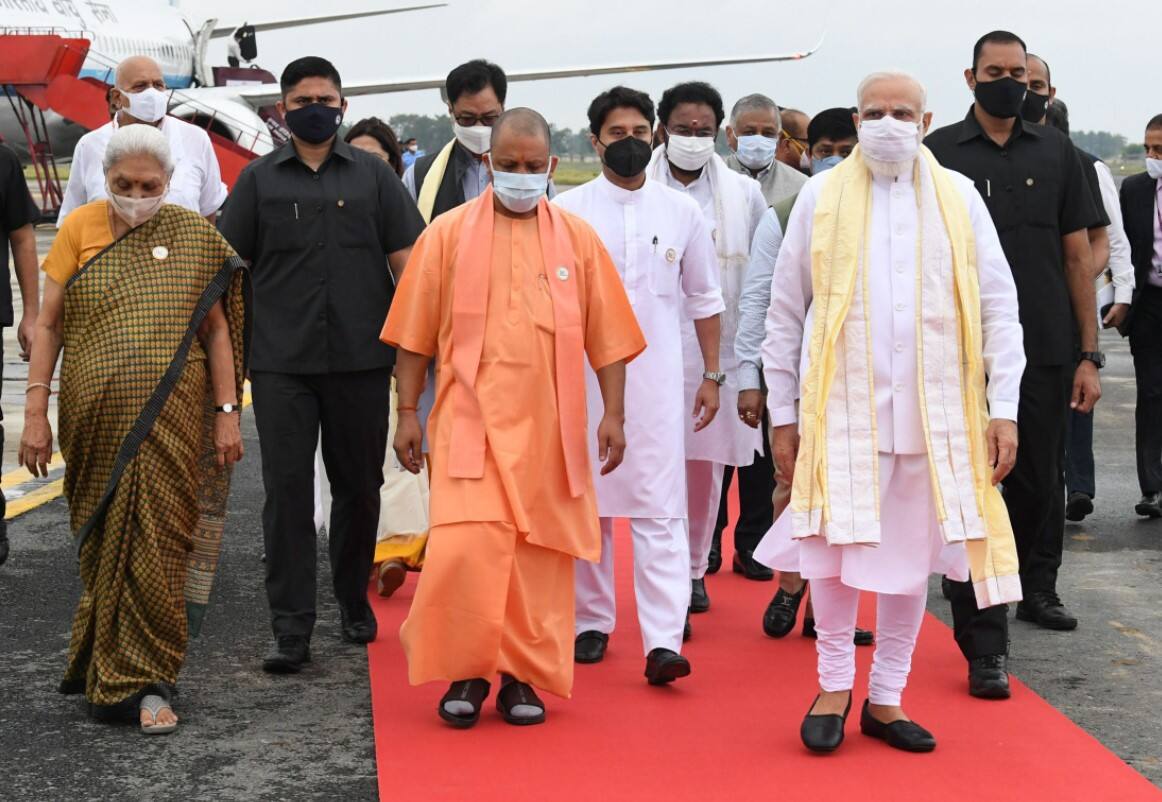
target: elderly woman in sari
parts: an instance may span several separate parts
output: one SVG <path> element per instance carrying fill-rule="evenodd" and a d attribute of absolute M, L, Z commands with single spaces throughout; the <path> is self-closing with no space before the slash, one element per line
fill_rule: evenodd
<path fill-rule="evenodd" d="M 46 412 L 54 369 L 63 349 L 59 392 L 60 448 L 66 464 L 64 486 L 77 548 L 83 590 L 75 616 L 63 693 L 85 693 L 94 717 L 111 718 L 137 714 L 144 733 L 171 733 L 178 722 L 171 705 L 188 638 L 200 626 L 221 539 L 230 468 L 243 454 L 237 406 L 242 388 L 248 329 L 248 284 L 244 265 L 204 217 L 164 200 L 174 165 L 165 136 L 150 126 L 121 127 L 110 139 L 103 161 L 109 197 L 80 207 L 66 218 L 42 267 L 47 277 L 29 371 L 25 426 L 19 460 L 35 475 L 45 475 L 52 451 L 52 433 Z"/>

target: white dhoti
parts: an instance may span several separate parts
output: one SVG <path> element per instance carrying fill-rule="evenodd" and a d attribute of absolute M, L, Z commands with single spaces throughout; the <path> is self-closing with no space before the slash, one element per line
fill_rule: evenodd
<path fill-rule="evenodd" d="M 690 592 L 687 563 L 689 550 L 684 519 L 632 518 L 630 522 L 633 546 L 634 585 L 644 653 L 660 648 L 681 652 L 683 631 Z M 600 563 L 575 560 L 575 629 L 577 634 L 593 630 L 609 634 L 614 631 L 616 619 L 614 576 L 613 518 L 601 517 L 602 549 Z"/>
<path fill-rule="evenodd" d="M 686 460 L 690 579 L 702 579 L 708 570 L 708 560 L 721 499 L 724 470 L 724 464 L 703 460 Z"/>

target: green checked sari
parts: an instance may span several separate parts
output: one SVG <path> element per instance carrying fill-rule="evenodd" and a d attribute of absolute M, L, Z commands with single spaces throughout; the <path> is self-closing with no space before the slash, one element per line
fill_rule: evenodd
<path fill-rule="evenodd" d="M 214 228 L 196 213 L 166 204 L 156 216 L 98 253 L 66 283 L 59 412 L 61 452 L 66 462 L 65 491 L 77 544 L 83 591 L 75 616 L 63 693 L 84 693 L 97 714 L 131 710 L 147 692 L 170 698 L 184 659 L 188 636 L 197 634 L 208 599 L 222 535 L 231 470 L 218 468 L 212 435 L 215 414 L 208 359 L 196 332 L 215 303 L 222 300 L 230 327 L 238 395 L 241 399 L 249 328 L 249 286 L 245 267 Z"/>

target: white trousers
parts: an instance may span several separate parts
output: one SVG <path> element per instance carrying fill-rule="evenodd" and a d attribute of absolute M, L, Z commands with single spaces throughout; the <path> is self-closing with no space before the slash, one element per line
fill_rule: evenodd
<path fill-rule="evenodd" d="M 634 585 L 644 652 L 647 656 L 654 648 L 664 648 L 681 652 L 683 631 L 690 594 L 689 572 L 687 567 L 688 547 L 685 521 L 677 518 L 664 519 L 630 518 L 633 547 Z M 600 563 L 575 560 L 575 633 L 594 630 L 608 634 L 613 632 L 616 619 L 616 607 L 614 577 L 613 518 L 601 517 L 600 522 L 602 537 L 602 555 Z"/>
<path fill-rule="evenodd" d="M 700 579 L 705 576 L 708 566 L 708 559 L 718 515 L 723 482 L 724 467 L 721 463 L 699 460 L 686 460 L 690 569 L 690 579 Z"/>
<path fill-rule="evenodd" d="M 899 706 L 911 667 L 911 660 L 926 607 L 926 594 L 900 595 L 879 593 L 877 597 L 876 645 L 870 674 L 868 698 L 873 705 Z M 820 686 L 824 691 L 835 692 L 853 689 L 856 669 L 854 636 L 860 591 L 843 584 L 839 578 L 811 579 L 810 592 L 813 602 L 817 634 L 818 671 Z"/>

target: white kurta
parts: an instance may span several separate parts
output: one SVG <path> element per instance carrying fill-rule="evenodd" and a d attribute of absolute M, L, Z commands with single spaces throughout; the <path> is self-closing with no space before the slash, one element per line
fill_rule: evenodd
<path fill-rule="evenodd" d="M 752 464 L 756 453 L 762 450 L 761 433 L 743 423 L 736 414 L 739 385 L 738 363 L 734 348 L 737 326 L 729 323 L 738 319 L 737 312 L 746 265 L 744 260 L 737 268 L 740 274 L 732 291 L 727 289 L 730 283 L 719 279 L 724 288 L 723 301 L 735 313 L 724 316 L 720 346 L 720 370 L 726 374 L 726 382 L 720 389 L 720 412 L 709 426 L 695 434 L 691 428 L 686 434 L 686 459 L 709 461 L 725 465 L 744 466 Z M 724 168 L 720 173 L 725 179 L 735 181 L 742 187 L 745 204 L 736 209 L 724 209 L 723 214 L 740 217 L 746 225 L 745 241 L 748 245 L 767 206 L 758 181 Z M 688 195 L 696 201 L 713 235 L 717 236 L 716 193 L 711 181 L 709 169 L 704 169 L 701 175 L 687 186 L 675 179 L 665 163 L 662 175 L 666 185 Z M 701 354 L 692 323 L 687 319 L 682 330 L 685 379 L 685 398 L 691 409 L 704 371 Z"/>
<path fill-rule="evenodd" d="M 917 593 L 930 570 L 966 577 L 967 561 L 963 544 L 945 545 L 935 519 L 919 398 L 915 309 L 918 227 L 917 201 L 910 174 L 895 180 L 877 177 L 873 181 L 869 252 L 871 336 L 880 462 L 882 543 L 876 548 L 862 545 L 829 546 L 821 536 L 792 541 L 789 514 L 782 515 L 755 553 L 755 559 L 779 569 L 800 571 L 807 578 L 839 576 L 848 586 L 885 593 Z M 800 194 L 791 215 L 773 276 L 763 352 L 763 365 L 768 387 L 768 404 L 773 426 L 795 423 L 807 316 L 812 297 L 810 244 L 816 204 L 823 185 L 832 175 L 827 172 L 811 179 Z M 987 394 L 991 417 L 1016 421 L 1020 383 L 1025 363 L 1015 284 L 989 213 L 971 181 L 957 173 L 951 176 L 965 199 L 975 237 L 980 288 L 984 365 L 988 379 Z"/>
<path fill-rule="evenodd" d="M 718 264 L 710 231 L 695 202 L 652 180 L 636 191 L 623 190 L 601 177 L 558 196 L 553 202 L 586 220 L 597 232 L 616 266 L 648 345 L 645 351 L 627 366 L 625 400 L 627 446 L 625 460 L 615 473 L 602 477 L 596 454 L 596 428 L 602 417 L 603 404 L 595 374 L 587 368 L 587 389 L 592 463 L 600 517 L 686 518 L 686 505 L 684 432 L 693 430 L 692 405 L 687 405 L 683 387 L 682 327 L 685 321 L 720 315 L 724 307 L 718 280 Z"/>

